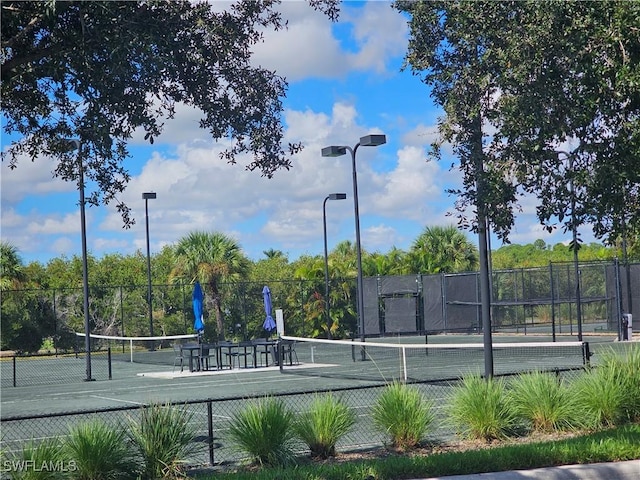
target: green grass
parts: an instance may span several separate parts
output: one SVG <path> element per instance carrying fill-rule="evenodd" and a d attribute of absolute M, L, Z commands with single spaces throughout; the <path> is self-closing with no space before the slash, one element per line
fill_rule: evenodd
<path fill-rule="evenodd" d="M 266 468 L 259 471 L 243 471 L 197 476 L 198 480 L 380 480 L 398 480 L 414 478 L 422 478 L 527 469 L 561 465 L 620 461 L 640 459 L 640 424 L 632 424 L 595 433 L 578 435 L 572 438 L 561 440 L 499 446 L 461 452 L 452 452 L 427 455 L 395 456 L 344 463 L 299 465 L 289 468 Z"/>

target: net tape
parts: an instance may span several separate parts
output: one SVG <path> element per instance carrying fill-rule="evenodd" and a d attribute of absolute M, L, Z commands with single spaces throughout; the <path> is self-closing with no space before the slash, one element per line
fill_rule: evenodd
<path fill-rule="evenodd" d="M 391 343 L 342 340 L 313 339 L 301 337 L 283 336 L 282 339 L 295 342 L 301 362 L 324 363 L 337 367 L 344 367 L 343 373 L 356 379 L 359 374 L 376 374 L 382 377 L 397 376 L 405 381 L 412 379 L 442 378 L 478 371 L 478 366 L 483 364 L 484 345 L 480 343 L 462 343 L 458 344 L 438 343 Z M 494 342 L 492 346 L 494 362 L 497 366 L 499 373 L 516 373 L 521 371 L 570 369 L 585 366 L 585 342 L 568 341 L 570 342 Z M 363 366 L 355 364 L 361 357 Z"/>
<path fill-rule="evenodd" d="M 188 334 L 164 336 L 140 336 L 130 337 L 94 334 L 90 334 L 90 339 L 106 340 L 110 342 L 121 342 L 129 344 L 130 358 L 130 362 L 134 363 L 134 351 L 133 342 L 145 342 L 150 344 L 166 342 L 171 342 L 176 340 L 195 339 L 199 338 L 197 334 Z M 75 332 L 76 336 L 85 337 L 85 333 L 81 332 Z"/>

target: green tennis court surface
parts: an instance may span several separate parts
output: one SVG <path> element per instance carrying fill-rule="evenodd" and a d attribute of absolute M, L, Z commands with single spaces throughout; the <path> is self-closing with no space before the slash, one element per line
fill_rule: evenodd
<path fill-rule="evenodd" d="M 398 377 L 400 359 L 395 354 L 388 357 L 361 361 L 358 347 L 355 352 L 355 361 L 350 348 L 326 356 L 319 348 L 301 343 L 296 348 L 299 366 L 285 368 L 282 373 L 278 367 L 239 369 L 201 373 L 180 372 L 179 367 L 174 370 L 171 365 L 147 364 L 113 361 L 113 380 L 82 381 L 85 370 L 85 358 L 55 358 L 32 360 L 38 363 L 35 372 L 46 377 L 48 371 L 64 368 L 71 380 L 54 384 L 2 388 L 1 395 L 2 418 L 138 405 L 154 402 L 180 402 L 297 392 L 303 392 L 375 385 Z M 407 356 L 409 377 L 453 378 L 463 371 L 448 358 L 438 359 L 439 352 L 426 354 L 419 350 Z M 482 343 L 482 336 L 435 336 L 427 338 L 429 343 Z M 468 370 L 482 373 L 483 363 L 482 348 L 458 361 Z M 591 358 L 596 364 L 599 350 L 604 346 L 616 346 L 611 337 L 600 336 L 587 338 L 595 355 Z M 533 358 L 535 362 L 562 368 L 567 359 L 546 355 Z M 520 364 L 524 367 L 530 360 L 513 356 L 503 360 L 495 353 L 496 366 L 506 359 L 509 365 Z M 532 341 L 531 337 L 496 337 L 493 342 Z M 424 343 L 424 337 L 392 339 L 396 342 Z M 92 358 L 94 371 L 103 371 L 99 363 L 105 360 L 96 354 Z M 569 365 L 577 366 L 574 354 Z M 536 340 L 546 341 L 545 337 Z"/>

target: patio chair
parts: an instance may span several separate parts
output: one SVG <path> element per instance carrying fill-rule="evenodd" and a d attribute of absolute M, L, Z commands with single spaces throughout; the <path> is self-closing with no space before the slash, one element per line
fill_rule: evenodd
<path fill-rule="evenodd" d="M 256 360 L 254 353 L 256 348 L 252 341 L 241 341 L 233 348 L 229 348 L 225 354 L 227 357 L 231 368 L 233 368 L 235 362 L 240 369 L 240 358 L 244 358 L 244 364 L 246 369 L 248 363 L 246 358 L 251 357 L 252 361 L 254 367 L 255 366 Z"/>
<path fill-rule="evenodd" d="M 181 370 L 179 371 L 183 372 L 184 362 L 184 357 L 182 349 L 182 345 L 179 343 L 174 343 L 173 345 L 174 355 L 173 370 L 171 371 L 175 371 L 175 368 L 178 361 L 181 368 Z"/>
<path fill-rule="evenodd" d="M 215 364 L 215 368 L 219 369 L 220 367 L 218 363 L 218 345 L 201 344 L 200 349 L 199 355 L 200 367 L 201 370 L 210 370 L 210 362 L 212 358 Z"/>
<path fill-rule="evenodd" d="M 282 340 L 279 342 L 280 348 L 280 357 L 283 362 L 288 358 L 288 362 L 291 367 L 294 364 L 293 359 L 295 358 L 296 366 L 299 362 L 295 348 L 295 341 L 289 340 Z"/>
<path fill-rule="evenodd" d="M 278 365 L 277 358 L 276 348 L 277 342 L 274 340 L 263 339 L 252 340 L 255 348 L 254 352 L 258 358 L 255 363 L 256 363 L 260 366 L 264 366 L 268 367 L 270 363 L 274 365 Z"/>

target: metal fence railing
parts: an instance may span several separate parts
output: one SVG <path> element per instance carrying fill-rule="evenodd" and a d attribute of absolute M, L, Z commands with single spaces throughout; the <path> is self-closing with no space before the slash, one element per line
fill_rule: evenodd
<path fill-rule="evenodd" d="M 620 328 L 621 314 L 640 304 L 640 264 L 624 265 L 610 261 L 579 264 L 580 278 L 576 279 L 573 264 L 550 264 L 546 267 L 493 271 L 491 276 L 492 298 L 492 328 L 520 333 L 541 332 L 574 335 L 580 322 L 589 331 L 605 330 L 616 333 Z M 364 331 L 369 336 L 416 332 L 458 332 L 477 333 L 481 328 L 478 272 L 454 274 L 364 277 Z M 3 350 L 34 352 L 43 349 L 52 353 L 73 352 L 78 349 L 75 333 L 85 331 L 82 288 L 3 291 L 1 296 L 3 336 Z M 264 336 L 263 324 L 265 316 L 261 282 L 240 282 L 220 285 L 221 307 L 217 309 L 206 284 L 204 286 L 205 336 L 247 339 Z M 151 330 L 146 285 L 128 286 L 89 285 L 89 328 L 93 334 L 128 336 L 149 336 Z M 282 310 L 287 335 L 303 337 L 327 337 L 323 279 L 313 280 L 285 280 L 269 282 L 273 309 Z M 156 336 L 193 333 L 192 287 L 186 284 L 152 286 L 152 320 Z M 330 292 L 331 318 L 334 324 L 333 338 L 357 338 L 361 327 L 356 310 L 356 280 L 350 279 L 331 279 Z M 223 331 L 217 332 L 218 315 L 221 319 Z M 576 281 L 580 284 L 580 299 L 576 294 Z M 581 313 L 579 322 L 577 313 L 579 303 Z"/>
<path fill-rule="evenodd" d="M 263 397 L 257 395 L 228 398 L 191 401 L 174 404 L 173 408 L 187 409 L 197 431 L 188 465 L 193 468 L 230 466 L 244 463 L 249 459 L 231 442 L 227 433 L 236 414 L 249 403 Z M 131 429 L 131 425 L 139 416 L 143 405 L 81 411 L 2 418 L 2 452 L 9 456 L 20 451 L 21 447 L 30 441 L 54 437 L 62 439 L 67 435 L 71 426 L 88 420 L 97 418 L 115 428 Z M 375 428 L 371 415 L 372 409 L 384 385 L 298 392 L 269 395 L 283 401 L 287 408 L 294 413 L 300 413 L 307 409 L 315 394 L 322 394 L 330 391 L 348 405 L 356 414 L 357 422 L 347 435 L 341 438 L 337 446 L 337 452 L 350 452 L 383 446 L 389 441 L 384 433 Z M 447 420 L 445 407 L 458 381 L 432 381 L 412 384 L 429 400 L 433 402 L 436 419 L 434 428 L 428 434 L 427 440 L 450 441 L 456 434 Z M 310 453 L 305 445 L 298 443 L 297 453 L 303 458 Z M 579 374 L 580 370 L 570 370 L 557 373 L 570 379 Z"/>

